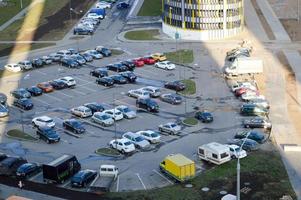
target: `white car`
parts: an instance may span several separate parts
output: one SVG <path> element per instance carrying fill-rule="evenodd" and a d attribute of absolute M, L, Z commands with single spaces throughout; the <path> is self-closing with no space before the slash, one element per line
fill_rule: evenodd
<path fill-rule="evenodd" d="M 247 88 L 251 90 L 257 91 L 257 87 L 256 87 L 255 83 L 247 82 L 241 82 L 243 83 L 239 83 L 232 85 L 231 89 L 233 93 L 234 92 L 239 89 L 243 88 Z"/>
<path fill-rule="evenodd" d="M 144 131 L 139 131 L 135 133 L 139 135 L 140 135 L 151 143 L 159 143 L 161 138 L 160 134 L 157 132 L 150 130 L 146 130 Z"/>
<path fill-rule="evenodd" d="M 136 117 L 137 116 L 136 111 L 135 111 L 131 109 L 127 106 L 123 105 L 119 105 L 121 106 L 117 106 L 116 109 L 120 111 L 121 112 L 122 112 L 124 118 L 128 119 L 132 119 Z"/>
<path fill-rule="evenodd" d="M 140 89 L 147 92 L 149 92 L 150 96 L 153 97 L 159 97 L 161 94 L 161 92 L 159 88 L 151 86 L 147 86 Z"/>
<path fill-rule="evenodd" d="M 137 89 L 135 90 L 130 90 L 128 91 L 128 95 L 129 97 L 133 97 L 138 99 L 139 98 L 150 98 L 150 93 L 141 89 Z"/>
<path fill-rule="evenodd" d="M 244 101 L 251 101 L 257 99 L 264 99 L 266 98 L 262 95 L 258 95 L 258 93 L 256 92 L 251 91 L 247 91 L 247 92 L 241 95 L 241 99 Z"/>
<path fill-rule="evenodd" d="M 95 7 L 97 8 L 108 9 L 106 8 L 110 9 L 112 6 L 112 4 L 108 2 L 103 1 L 99 1 L 101 2 L 96 3 Z"/>
<path fill-rule="evenodd" d="M 59 50 L 56 54 L 62 57 L 70 56 L 71 54 L 71 52 L 67 50 Z"/>
<path fill-rule="evenodd" d="M 240 151 L 240 147 L 237 145 L 233 144 L 231 145 L 226 145 L 229 147 L 230 153 L 231 158 L 240 158 L 240 159 L 245 157 L 247 156 L 247 152 L 246 151 L 242 149 Z"/>
<path fill-rule="evenodd" d="M 102 15 L 99 15 L 95 13 L 88 13 L 86 17 L 99 20 L 104 18 L 103 17 Z"/>
<path fill-rule="evenodd" d="M 115 121 L 122 120 L 123 118 L 123 113 L 117 109 L 113 109 L 109 110 L 104 110 L 103 113 L 107 114 L 112 117 Z"/>
<path fill-rule="evenodd" d="M 268 109 L 270 108 L 270 105 L 268 101 L 264 99 L 253 99 L 248 103 L 254 104 L 254 105 Z"/>
<path fill-rule="evenodd" d="M 91 120 L 96 123 L 101 124 L 103 126 L 110 126 L 114 124 L 114 119 L 109 115 L 102 112 L 95 112 L 92 117 Z"/>
<path fill-rule="evenodd" d="M 71 113 L 76 116 L 83 118 L 92 116 L 92 112 L 88 107 L 82 106 L 78 106 L 80 107 L 76 107 L 71 109 Z"/>
<path fill-rule="evenodd" d="M 128 133 L 124 133 L 122 137 L 128 139 L 134 144 L 136 148 L 142 149 L 146 149 L 146 148 L 150 147 L 150 143 L 145 139 L 141 136 L 135 133 L 131 132 L 126 132 Z"/>
<path fill-rule="evenodd" d="M 52 128 L 55 127 L 55 123 L 53 119 L 47 116 L 38 116 L 40 117 L 36 117 L 32 119 L 32 123 L 34 127 L 48 127 Z"/>
<path fill-rule="evenodd" d="M 64 77 L 59 79 L 68 85 L 68 87 L 72 87 L 76 86 L 76 82 L 72 77 L 68 76 Z"/>
<path fill-rule="evenodd" d="M 124 154 L 126 153 L 130 153 L 135 151 L 135 145 L 129 140 L 125 138 L 121 138 L 123 139 L 118 139 L 110 141 L 109 146 L 112 148 L 116 149 Z"/>
<path fill-rule="evenodd" d="M 167 70 L 172 70 L 176 68 L 175 64 L 174 64 L 169 61 L 163 61 L 161 62 L 157 62 L 155 65 L 155 67 Z"/>
<path fill-rule="evenodd" d="M 22 69 L 20 65 L 18 64 L 8 64 L 4 66 L 4 69 L 12 72 L 18 72 L 22 71 Z"/>
<path fill-rule="evenodd" d="M 18 63 L 21 68 L 27 70 L 34 68 L 33 67 L 31 62 L 27 60 L 23 60 L 25 61 L 21 61 Z"/>
<path fill-rule="evenodd" d="M 169 123 L 159 125 L 159 128 L 158 128 L 160 132 L 164 132 L 168 133 L 172 135 L 178 134 L 180 132 L 181 128 L 181 126 L 175 123 L 171 122 Z"/>

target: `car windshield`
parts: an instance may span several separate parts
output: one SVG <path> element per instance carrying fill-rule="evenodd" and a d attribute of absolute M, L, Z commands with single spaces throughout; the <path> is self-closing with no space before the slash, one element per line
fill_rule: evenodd
<path fill-rule="evenodd" d="M 30 104 L 32 102 L 28 99 L 20 99 L 20 102 L 26 104 Z"/>
<path fill-rule="evenodd" d="M 178 125 L 174 124 L 170 124 L 170 127 L 174 128 L 175 127 Z"/>
<path fill-rule="evenodd" d="M 77 127 L 81 127 L 82 124 L 78 121 L 71 121 L 72 126 Z"/>
<path fill-rule="evenodd" d="M 45 134 L 49 136 L 51 136 L 56 135 L 56 134 L 55 130 L 54 130 L 50 128 L 51 129 L 45 129 Z"/>
<path fill-rule="evenodd" d="M 132 144 L 132 143 L 128 141 L 123 144 L 126 146 L 128 146 Z"/>
<path fill-rule="evenodd" d="M 127 107 L 123 109 L 123 112 L 128 113 L 126 112 L 131 112 L 131 110 Z"/>
<path fill-rule="evenodd" d="M 110 116 L 108 115 L 103 115 L 100 117 L 104 120 L 106 120 L 110 118 Z"/>
<path fill-rule="evenodd" d="M 44 122 L 49 123 L 53 122 L 53 120 L 51 119 L 46 119 L 48 120 L 44 120 Z"/>
<path fill-rule="evenodd" d="M 143 137 L 139 136 L 135 138 L 136 143 L 137 142 L 140 142 L 144 140 Z"/>
<path fill-rule="evenodd" d="M 159 134 L 157 133 L 151 133 L 150 136 L 154 138 L 159 136 Z"/>

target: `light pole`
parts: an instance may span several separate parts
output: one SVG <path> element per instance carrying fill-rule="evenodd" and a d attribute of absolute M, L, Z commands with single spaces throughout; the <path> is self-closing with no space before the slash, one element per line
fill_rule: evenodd
<path fill-rule="evenodd" d="M 22 10 L 23 8 L 23 0 L 20 0 L 20 6 Z"/>
<path fill-rule="evenodd" d="M 236 199 L 239 200 L 240 200 L 240 153 L 242 150 L 242 148 L 247 139 L 251 132 L 248 132 L 241 145 L 239 149 L 239 154 L 237 154 L 237 195 Z"/>
<path fill-rule="evenodd" d="M 297 16 L 298 14 L 297 18 L 299 24 L 300 18 L 300 2 L 301 1 L 297 0 Z"/>

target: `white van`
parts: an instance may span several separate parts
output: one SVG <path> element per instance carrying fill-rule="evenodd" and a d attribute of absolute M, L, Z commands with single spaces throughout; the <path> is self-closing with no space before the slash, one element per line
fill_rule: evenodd
<path fill-rule="evenodd" d="M 227 145 L 220 144 L 220 143 L 213 142 L 211 143 L 205 144 L 201 146 L 198 147 L 198 152 L 197 152 L 200 159 L 213 163 L 218 165 L 222 164 L 231 160 L 231 156 L 229 148 Z"/>
<path fill-rule="evenodd" d="M 118 168 L 114 165 L 101 165 L 100 168 L 99 174 L 101 177 L 104 176 L 108 176 L 112 177 L 117 178 L 118 174 Z"/>

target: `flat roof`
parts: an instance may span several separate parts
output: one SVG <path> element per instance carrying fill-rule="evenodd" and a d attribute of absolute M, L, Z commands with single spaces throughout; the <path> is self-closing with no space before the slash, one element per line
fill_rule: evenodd
<path fill-rule="evenodd" d="M 52 161 L 48 164 L 46 165 L 54 166 L 63 161 L 72 157 L 74 156 L 70 155 L 64 154 L 66 155 L 63 155 L 60 157 Z"/>
<path fill-rule="evenodd" d="M 175 155 L 171 155 L 167 157 L 167 159 L 179 166 L 189 165 L 190 164 L 194 164 L 194 161 L 191 160 L 184 156 L 185 155 L 179 154 L 173 154 Z"/>

